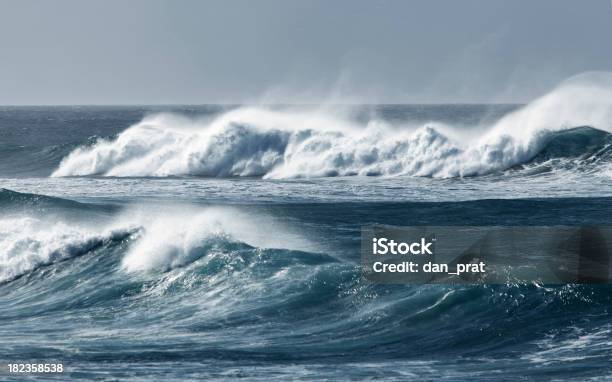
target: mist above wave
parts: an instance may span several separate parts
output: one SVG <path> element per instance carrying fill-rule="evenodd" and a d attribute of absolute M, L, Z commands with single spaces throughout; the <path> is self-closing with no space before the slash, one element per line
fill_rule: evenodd
<path fill-rule="evenodd" d="M 174 207 L 152 214 L 146 211 L 132 212 L 128 220 L 139 222 L 142 228 L 133 244 L 122 261 L 122 266 L 126 271 L 166 270 L 182 266 L 193 262 L 206 255 L 232 252 L 240 248 L 248 248 L 253 250 L 265 248 L 281 248 L 295 250 L 308 250 L 313 251 L 315 247 L 305 239 L 264 215 L 250 214 L 231 208 L 213 208 Z"/>
<path fill-rule="evenodd" d="M 474 131 L 467 132 L 459 128 L 434 122 L 418 126 L 394 126 L 384 121 L 374 119 L 361 123 L 326 112 L 315 111 L 305 112 L 282 111 L 250 107 L 231 110 L 208 122 L 169 114 L 152 115 L 124 131 L 112 140 L 100 140 L 93 145 L 78 148 L 64 158 L 52 177 L 94 175 L 123 177 L 132 176 L 148 176 L 159 177 L 188 175 L 213 177 L 258 176 L 269 178 L 318 177 L 361 175 L 402 175 L 446 178 L 487 174 L 527 162 L 536 156 L 558 132 L 583 125 L 610 132 L 612 124 L 612 75 L 605 73 L 588 73 L 568 79 L 549 93 L 522 108 L 507 115 L 492 125 L 475 127 Z"/>
<path fill-rule="evenodd" d="M 203 257 L 215 255 L 227 255 L 243 249 L 254 252 L 267 248 L 307 251 L 315 257 L 316 246 L 298 234 L 264 214 L 246 213 L 230 207 L 203 207 L 171 205 L 157 205 L 155 211 L 141 206 L 133 206 L 105 220 L 91 214 L 87 205 L 74 202 L 83 214 L 66 216 L 59 214 L 49 215 L 47 209 L 41 210 L 31 205 L 41 199 L 46 200 L 50 209 L 53 205 L 63 209 L 74 207 L 68 200 L 31 194 L 24 194 L 0 189 L 0 199 L 10 198 L 10 202 L 27 207 L 0 218 L 0 283 L 7 282 L 45 266 L 89 254 L 108 256 L 112 253 L 118 253 L 121 259 L 121 268 L 127 271 L 168 270 L 192 263 Z"/>

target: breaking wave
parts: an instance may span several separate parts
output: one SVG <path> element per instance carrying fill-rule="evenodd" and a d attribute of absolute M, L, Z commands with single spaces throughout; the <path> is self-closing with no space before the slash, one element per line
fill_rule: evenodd
<path fill-rule="evenodd" d="M 32 217 L 0 218 L 0 283 L 9 281 L 44 266 L 59 262 L 114 246 L 130 237 L 136 231 L 133 229 L 119 229 L 97 230 L 85 227 L 68 224 L 64 222 L 50 222 L 44 219 L 39 219 Z"/>
<path fill-rule="evenodd" d="M 460 353 L 489 365 L 528 369 L 537 366 L 538 376 L 582 359 L 594 360 L 606 373 L 610 349 L 609 309 L 611 305 L 610 285 L 570 285 L 547 287 L 536 285 L 460 286 L 438 285 L 386 285 L 371 283 L 362 277 L 359 262 L 344 260 L 340 250 L 319 250 L 306 239 L 321 240 L 320 231 L 346 244 L 351 257 L 358 254 L 359 224 L 339 223 L 334 217 L 355 213 L 355 205 L 312 204 L 302 213 L 294 204 L 278 210 L 202 206 L 155 205 L 155 210 L 132 205 L 101 220 L 93 219 L 88 203 L 0 190 L 0 201 L 16 213 L 0 217 L 0 299 L 5 332 L 20 334 L 23 326 L 37 338 L 42 338 L 38 330 L 67 333 L 57 337 L 43 337 L 45 353 L 74 365 L 84 363 L 127 363 L 145 357 L 160 362 L 206 362 L 223 367 L 229 362 L 251 363 L 264 362 L 318 363 L 329 358 L 329 369 L 335 371 L 349 353 L 350 367 L 366 362 L 422 362 L 425 354 L 434 354 L 436 368 Z M 533 210 L 551 210 L 549 201 L 497 201 L 506 211 L 528 210 L 523 219 L 533 221 Z M 7 335 L 3 347 L 5 354 L 22 360 L 32 356 L 32 349 L 23 346 L 24 335 Z M 432 205 L 407 204 L 390 206 L 386 221 L 403 222 L 422 207 L 432 212 Z M 491 210 L 491 201 L 476 201 L 463 207 L 478 217 Z M 605 202 L 574 200 L 570 211 L 585 211 L 610 204 Z M 83 213 L 56 218 L 45 213 L 50 208 Z M 469 217 L 445 203 L 440 209 L 465 219 Z M 308 231 L 313 211 L 321 230 Z M 369 208 L 363 219 L 377 219 Z M 290 222 L 298 222 L 299 231 L 291 232 Z M 609 209 L 604 209 L 605 221 L 609 221 Z M 553 204 L 561 210 L 568 204 Z"/>
<path fill-rule="evenodd" d="M 445 178 L 482 175 L 504 170 L 531 161 L 544 151 L 550 153 L 560 150 L 554 146 L 565 131 L 585 126 L 604 132 L 598 145 L 600 150 L 609 146 L 609 133 L 612 127 L 612 76 L 597 73 L 577 76 L 566 81 L 550 93 L 507 115 L 492 125 L 463 129 L 434 122 L 419 126 L 393 126 L 386 122 L 374 119 L 364 124 L 324 113 L 280 111 L 261 108 L 240 108 L 225 113 L 210 121 L 201 121 L 170 114 L 153 115 L 122 132 L 114 139 L 99 139 L 96 143 L 73 150 L 53 173 L 53 177 L 94 175 L 119 177 L 136 176 L 164 177 L 185 175 L 214 177 L 257 176 L 268 178 L 319 177 L 362 175 L 401 175 Z M 584 154 L 589 151 L 585 148 L 577 153 Z"/>
<path fill-rule="evenodd" d="M 189 264 L 203 257 L 223 253 L 232 253 L 242 248 L 251 251 L 273 248 L 294 251 L 315 251 L 315 246 L 267 217 L 245 213 L 233 208 L 180 206 L 157 207 L 155 213 L 146 208 L 134 207 L 111 214 L 102 220 L 99 214 L 93 214 L 90 205 L 64 199 L 0 189 L 0 206 L 8 212 L 0 218 L 0 285 L 43 267 L 88 254 L 108 254 L 115 251 L 121 254 L 121 268 L 127 271 L 169 270 Z M 79 214 L 49 214 L 57 210 L 71 212 L 77 210 Z M 270 236 L 268 232 L 277 232 L 283 235 Z"/>

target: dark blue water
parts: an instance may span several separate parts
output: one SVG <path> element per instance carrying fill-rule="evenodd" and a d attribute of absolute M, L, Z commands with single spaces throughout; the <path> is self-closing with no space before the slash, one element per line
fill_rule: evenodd
<path fill-rule="evenodd" d="M 448 105 L 364 106 L 332 113 L 279 107 L 256 112 L 234 107 L 120 107 L 0 108 L 0 232 L 0 362 L 64 363 L 64 375 L 31 375 L 29 379 L 138 380 L 367 380 L 603 380 L 611 378 L 612 344 L 612 288 L 607 285 L 377 285 L 362 278 L 359 267 L 360 228 L 366 225 L 559 225 L 612 224 L 611 139 L 608 126 L 577 125 L 545 132 L 521 145 L 509 138 L 485 144 L 486 161 L 475 160 L 469 151 L 474 138 L 454 137 L 453 132 L 487 131 L 497 120 L 519 106 Z M 346 124 L 372 135 L 344 131 Z M 375 154 L 366 148 L 367 137 L 372 137 Z M 455 171 L 471 171 L 468 176 L 452 176 Z M 0 379 L 24 379 L 4 373 Z M 382 142 L 391 130 L 396 138 Z"/>

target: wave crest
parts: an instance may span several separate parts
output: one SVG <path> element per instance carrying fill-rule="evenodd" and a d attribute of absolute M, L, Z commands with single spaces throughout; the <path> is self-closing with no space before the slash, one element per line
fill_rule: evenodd
<path fill-rule="evenodd" d="M 105 246 L 117 243 L 127 238 L 134 233 L 136 229 L 111 229 L 103 231 L 97 231 L 59 221 L 54 223 L 31 217 L 15 217 L 0 219 L 0 283 L 7 282 L 43 266 L 90 253 Z"/>
<path fill-rule="evenodd" d="M 438 177 L 476 176 L 506 169 L 527 162 L 536 156 L 558 132 L 583 125 L 609 131 L 612 120 L 612 76 L 605 73 L 592 73 L 567 80 L 553 91 L 519 110 L 509 114 L 490 127 L 481 127 L 477 133 L 434 123 L 414 128 L 391 126 L 384 122 L 373 120 L 363 124 L 320 113 L 304 113 L 253 108 L 242 108 L 230 111 L 211 121 L 204 122 L 165 114 L 148 117 L 120 134 L 115 140 L 100 140 L 92 146 L 78 148 L 68 155 L 52 175 L 56 177 L 92 175 L 111 176 L 150 176 L 159 177 L 187 175 L 217 177 L 242 176 L 262 176 L 266 178 L 280 178 L 367 175 L 400 175 Z"/>
<path fill-rule="evenodd" d="M 211 207 L 200 209 L 172 207 L 169 211 L 162 211 L 153 215 L 145 211 L 136 213 L 130 218 L 138 223 L 142 228 L 122 262 L 122 266 L 126 271 L 159 270 L 167 270 L 183 266 L 195 262 L 201 258 L 215 254 L 245 250 L 249 251 L 270 248 L 281 248 L 302 251 L 316 251 L 316 246 L 264 215 L 245 213 L 233 208 L 217 208 Z M 278 235 L 270 235 L 269 232 L 276 232 Z"/>

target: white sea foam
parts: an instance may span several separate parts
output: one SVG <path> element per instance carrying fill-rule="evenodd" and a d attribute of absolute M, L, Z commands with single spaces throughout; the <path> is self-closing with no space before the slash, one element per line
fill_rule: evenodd
<path fill-rule="evenodd" d="M 588 73 L 571 78 L 549 93 L 517 111 L 509 114 L 491 126 L 484 127 L 484 133 L 477 137 L 461 135 L 461 130 L 434 122 L 412 129 L 394 127 L 376 119 L 362 124 L 321 112 L 274 111 L 261 108 L 240 108 L 228 112 L 211 121 L 203 122 L 166 114 L 151 116 L 126 130 L 113 140 L 102 140 L 90 147 L 78 148 L 66 157 L 52 177 L 91 175 L 116 176 L 153 176 L 157 177 L 188 175 L 220 177 L 235 176 L 262 176 L 266 178 L 278 178 L 365 175 L 403 175 L 437 177 L 475 176 L 506 169 L 530 160 L 542 149 L 553 132 L 579 126 L 589 126 L 612 132 L 612 75 L 607 73 Z"/>
<path fill-rule="evenodd" d="M 0 282 L 7 281 L 31 271 L 42 265 L 53 263 L 84 254 L 102 245 L 106 242 L 129 235 L 131 231 L 127 229 L 103 229 L 99 230 L 85 227 L 81 225 L 74 225 L 59 221 L 51 222 L 31 217 L 13 217 L 0 219 Z"/>
<path fill-rule="evenodd" d="M 95 225 L 59 219 L 52 221 L 30 216 L 16 216 L 0 219 L 0 282 L 14 279 L 39 267 L 89 253 L 108 244 L 112 244 L 124 239 L 129 239 L 128 250 L 122 260 L 122 267 L 128 271 L 157 269 L 166 270 L 187 264 L 214 251 L 225 250 L 231 245 L 244 244 L 257 248 L 279 248 L 308 251 L 317 251 L 316 245 L 305 239 L 298 233 L 264 214 L 249 214 L 233 208 L 205 208 L 189 206 L 157 206 L 155 211 L 141 207 L 131 208 L 115 218 L 113 222 L 105 225 Z"/>
<path fill-rule="evenodd" d="M 124 220 L 140 222 L 142 228 L 138 237 L 122 261 L 122 267 L 128 271 L 137 271 L 155 269 L 170 269 L 190 263 L 211 252 L 227 250 L 229 244 L 243 243 L 258 248 L 279 248 L 316 251 L 316 246 L 294 232 L 285 225 L 281 225 L 264 215 L 247 214 L 232 208 L 207 208 L 179 207 L 175 206 L 152 214 L 148 211 L 130 211 Z"/>

